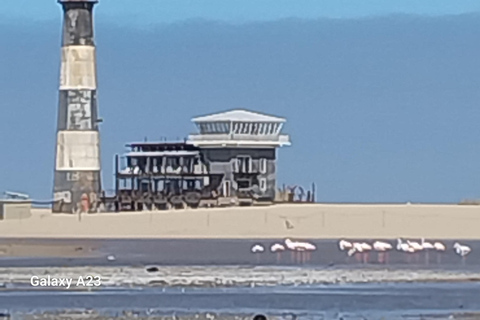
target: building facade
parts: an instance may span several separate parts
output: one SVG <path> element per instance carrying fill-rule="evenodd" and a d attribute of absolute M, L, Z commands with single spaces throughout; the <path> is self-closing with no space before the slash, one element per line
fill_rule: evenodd
<path fill-rule="evenodd" d="M 234 110 L 221 113 L 198 117 L 192 120 L 198 129 L 198 133 L 190 135 L 186 142 L 200 148 L 209 166 L 212 173 L 219 173 L 223 174 L 221 193 L 224 197 L 238 197 L 247 192 L 253 195 L 254 199 L 274 200 L 276 188 L 276 173 L 277 167 L 276 156 L 278 147 L 290 145 L 289 137 L 281 132 L 286 119 L 244 110 Z"/>
<path fill-rule="evenodd" d="M 130 151 L 123 156 L 123 163 L 121 164 L 117 155 L 116 184 L 116 193 L 113 201 L 117 210 L 140 210 L 146 206 L 159 208 L 185 206 L 197 207 L 206 204 L 210 206 L 252 204 L 256 202 L 274 202 L 276 190 L 277 148 L 290 145 L 290 138 L 281 133 L 285 119 L 245 110 L 234 110 L 226 112 L 199 117 L 192 119 L 198 131 L 181 142 L 141 142 L 128 144 Z"/>

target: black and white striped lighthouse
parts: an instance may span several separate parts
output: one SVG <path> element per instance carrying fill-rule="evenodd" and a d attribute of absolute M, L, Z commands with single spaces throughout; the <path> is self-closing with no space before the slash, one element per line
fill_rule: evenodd
<path fill-rule="evenodd" d="M 96 59 L 93 20 L 93 7 L 99 1 L 93 0 L 58 0 L 63 9 L 63 35 L 62 44 L 57 131 L 56 155 L 54 179 L 54 195 L 55 203 L 53 207 L 53 212 L 85 212 L 94 211 L 101 189 L 100 141 L 98 123 Z"/>

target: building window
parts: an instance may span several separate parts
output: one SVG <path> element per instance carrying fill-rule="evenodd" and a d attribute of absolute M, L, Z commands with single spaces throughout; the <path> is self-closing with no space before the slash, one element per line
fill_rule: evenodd
<path fill-rule="evenodd" d="M 249 123 L 244 123 L 244 127 L 243 134 L 248 134 L 249 132 Z"/>
<path fill-rule="evenodd" d="M 235 158 L 233 162 L 232 163 L 232 169 L 234 173 L 251 173 L 252 171 L 252 158 L 249 156 L 240 156 L 236 158 Z"/>
<path fill-rule="evenodd" d="M 234 158 L 232 164 L 232 170 L 234 173 L 238 173 L 240 170 L 240 159 Z"/>
<path fill-rule="evenodd" d="M 263 129 L 264 125 L 263 123 L 259 123 L 258 126 L 258 133 L 259 135 L 263 134 Z"/>
<path fill-rule="evenodd" d="M 276 124 L 271 124 L 270 130 L 269 134 L 274 134 L 275 130 Z"/>
<path fill-rule="evenodd" d="M 261 178 L 263 179 L 260 179 L 260 189 L 263 193 L 264 192 L 267 190 L 267 182 L 265 178 Z"/>
<path fill-rule="evenodd" d="M 253 133 L 254 135 L 258 135 L 259 133 L 259 125 L 258 123 L 254 123 L 253 126 Z"/>
<path fill-rule="evenodd" d="M 252 158 L 248 156 L 244 156 L 246 157 L 239 157 L 240 161 L 241 168 L 241 172 L 246 173 L 250 173 L 252 170 Z"/>
<path fill-rule="evenodd" d="M 231 186 L 231 182 L 229 181 L 224 181 L 223 184 L 223 196 L 226 197 L 230 197 Z"/>
<path fill-rule="evenodd" d="M 260 173 L 264 174 L 267 173 L 267 159 L 265 158 L 261 158 L 260 161 L 260 166 L 259 164 L 260 172 Z"/>
<path fill-rule="evenodd" d="M 250 180 L 239 180 L 237 181 L 238 189 L 239 190 L 246 190 L 250 189 Z"/>

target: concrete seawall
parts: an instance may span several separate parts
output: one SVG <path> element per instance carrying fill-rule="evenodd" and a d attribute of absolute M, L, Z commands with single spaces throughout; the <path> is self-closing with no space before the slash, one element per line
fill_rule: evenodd
<path fill-rule="evenodd" d="M 43 237 L 52 238 L 231 238 L 276 238 L 291 237 L 315 239 L 342 238 L 393 238 L 400 237 L 450 239 L 480 239 L 480 207 L 461 205 L 433 205 L 401 204 L 397 205 L 333 204 L 292 204 L 266 207 L 257 207 L 206 209 L 128 213 L 91 214 L 75 215 L 52 215 L 50 210 L 34 209 L 31 218 L 0 222 L 0 237 L 31 238 Z"/>

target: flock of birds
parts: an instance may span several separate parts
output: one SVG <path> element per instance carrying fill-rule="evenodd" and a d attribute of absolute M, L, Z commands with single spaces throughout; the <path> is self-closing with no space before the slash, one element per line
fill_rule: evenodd
<path fill-rule="evenodd" d="M 427 263 L 429 260 L 429 252 L 437 252 L 437 262 L 440 262 L 441 253 L 445 252 L 447 248 L 445 244 L 439 241 L 433 242 L 429 242 L 422 238 L 420 242 L 410 240 L 406 240 L 399 238 L 395 247 L 390 243 L 377 240 L 372 243 L 364 242 L 351 242 L 343 239 L 338 242 L 338 246 L 340 250 L 346 252 L 349 257 L 353 256 L 364 263 L 369 262 L 369 254 L 373 252 L 377 253 L 377 258 L 379 263 L 388 263 L 389 256 L 389 252 L 395 249 L 399 252 L 406 253 L 409 260 L 413 257 L 419 258 L 418 253 L 424 252 Z M 277 262 L 281 261 L 281 253 L 287 251 L 291 251 L 291 260 L 297 262 L 308 262 L 311 258 L 311 253 L 318 248 L 312 243 L 304 241 L 294 240 L 287 238 L 282 243 L 278 242 L 270 246 L 270 252 L 277 254 Z M 472 251 L 469 246 L 455 242 L 453 248 L 455 253 L 464 259 Z M 257 262 L 259 259 L 259 254 L 266 251 L 265 247 L 261 244 L 254 244 L 251 248 L 251 252 L 257 255 Z"/>
<path fill-rule="evenodd" d="M 302 241 L 295 241 L 291 239 L 287 238 L 281 243 L 275 243 L 270 246 L 270 252 L 276 253 L 278 263 L 281 259 L 281 253 L 287 250 L 291 252 L 291 260 L 297 262 L 308 262 L 311 258 L 311 252 L 315 251 L 317 248 L 313 243 Z M 252 253 L 257 254 L 257 260 L 259 260 L 259 253 L 265 252 L 265 247 L 260 244 L 256 244 L 252 246 L 251 251 Z"/>

